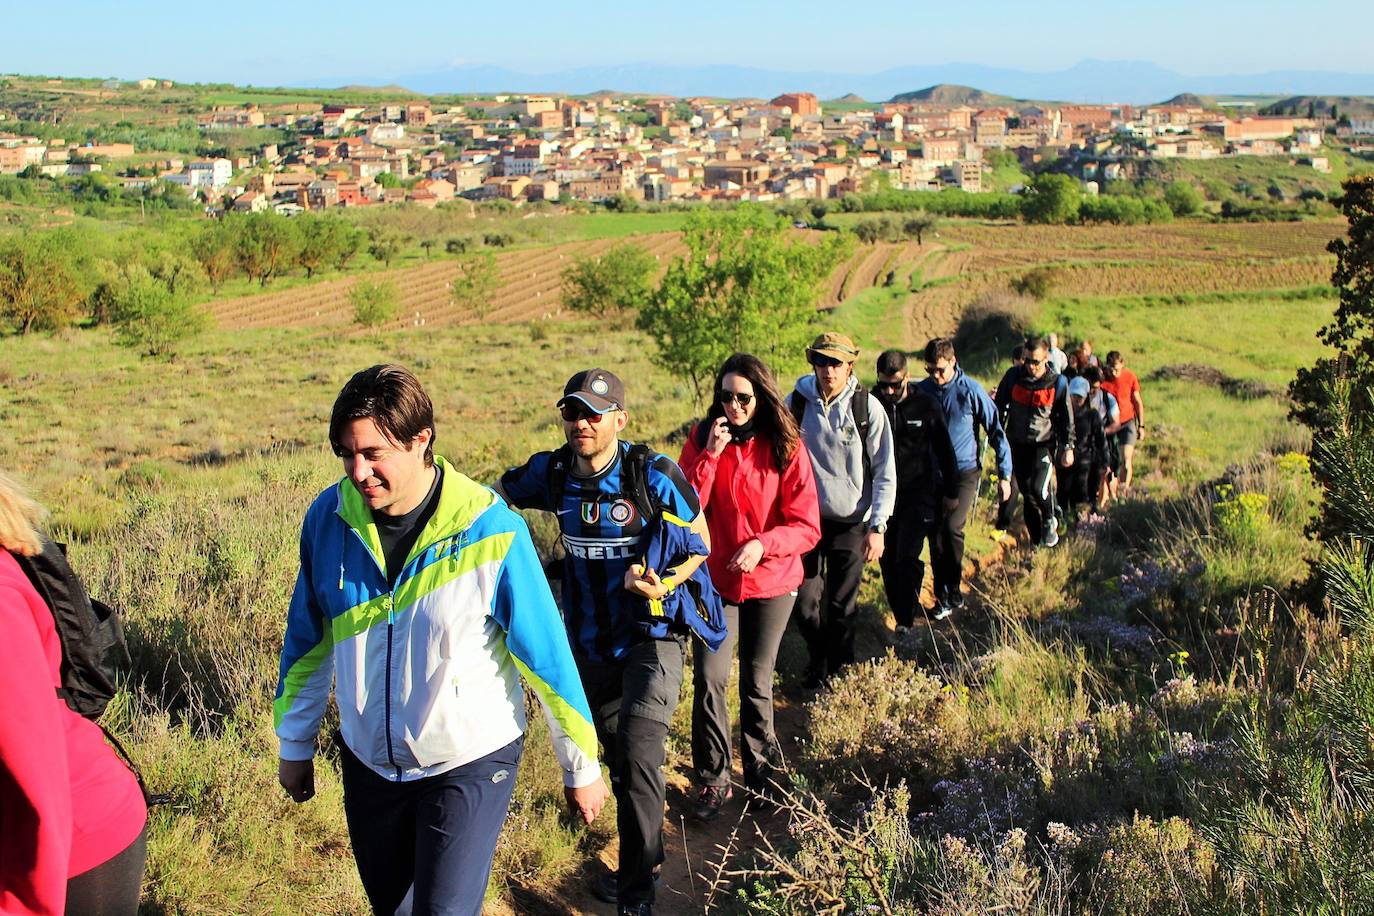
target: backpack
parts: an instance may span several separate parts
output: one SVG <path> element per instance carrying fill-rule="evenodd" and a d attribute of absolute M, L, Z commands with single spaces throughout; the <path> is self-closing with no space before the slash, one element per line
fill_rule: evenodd
<path fill-rule="evenodd" d="M 622 458 L 621 481 L 621 497 L 629 500 L 633 503 L 642 519 L 650 520 L 657 514 L 661 507 L 647 487 L 647 467 L 652 451 L 645 444 L 633 444 Z M 566 484 L 566 480 L 573 461 L 571 448 L 565 444 L 552 453 L 547 472 L 547 486 L 552 506 L 560 500 Z"/>
<path fill-rule="evenodd" d="M 118 613 L 112 608 L 89 596 L 81 580 L 67 561 L 65 546 L 44 537 L 42 551 L 34 556 L 13 555 L 27 578 L 52 613 L 61 648 L 61 685 L 55 692 L 74 712 L 96 723 L 135 777 L 147 807 L 167 803 L 171 796 L 150 793 L 139 771 L 118 739 L 98 721 L 117 691 L 116 681 L 119 672 L 132 664 Z"/>
<path fill-rule="evenodd" d="M 64 546 L 44 538 L 42 552 L 32 557 L 14 555 L 22 570 L 51 611 L 62 648 L 61 685 L 56 692 L 73 711 L 92 721 L 98 720 L 115 694 L 117 673 L 131 662 L 119 617 L 109 606 L 90 598 L 80 579 L 68 564 Z"/>
<path fill-rule="evenodd" d="M 856 388 L 851 400 L 851 408 L 857 431 L 860 439 L 864 477 L 865 482 L 872 479 L 871 460 L 867 445 L 867 437 L 870 426 L 870 408 L 868 392 L 861 383 L 856 383 Z M 800 431 L 805 408 L 805 400 L 799 391 L 794 389 L 788 400 L 789 408 Z"/>

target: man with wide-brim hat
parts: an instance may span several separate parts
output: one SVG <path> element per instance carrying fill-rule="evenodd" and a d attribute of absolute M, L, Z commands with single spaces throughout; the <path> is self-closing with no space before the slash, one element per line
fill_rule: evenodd
<path fill-rule="evenodd" d="M 836 331 L 821 333 L 805 351 L 813 373 L 799 379 L 789 401 L 815 471 L 821 520 L 821 541 L 804 558 L 804 579 L 797 600 L 798 624 L 808 647 L 810 657 L 803 685 L 814 688 L 853 660 L 858 590 L 864 564 L 876 562 L 882 555 L 887 522 L 894 508 L 896 485 L 892 433 L 882 406 L 853 376 L 853 364 L 861 353 L 850 337 Z"/>

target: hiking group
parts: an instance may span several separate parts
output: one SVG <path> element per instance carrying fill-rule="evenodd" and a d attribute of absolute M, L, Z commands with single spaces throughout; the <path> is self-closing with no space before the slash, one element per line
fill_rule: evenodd
<path fill-rule="evenodd" d="M 691 654 L 691 816 L 712 821 L 734 795 L 729 702 L 726 695 L 734 656 L 739 658 L 741 786 L 754 810 L 768 807 L 787 779 L 774 725 L 774 672 L 783 635 L 794 616 L 809 657 L 801 683 L 812 690 L 856 660 L 857 598 L 865 565 L 878 562 L 899 633 L 924 617 L 942 621 L 963 607 L 964 531 L 983 484 L 983 450 L 992 448 L 1002 528 L 1019 487 L 1031 541 L 1051 548 L 1068 525 L 1130 487 L 1133 448 L 1143 431 L 1139 383 L 1114 351 L 1100 369 L 1087 343 L 1068 357 L 1051 340 L 1027 339 L 992 396 L 962 371 L 951 339 L 931 340 L 923 354 L 926 379 L 910 379 L 907 354 L 893 349 L 878 356 L 872 393 L 855 376 L 858 347 L 841 333 L 824 333 L 805 352 L 812 371 L 784 396 L 767 365 L 750 354 L 735 354 L 718 369 L 707 416 L 689 429 L 678 461 L 622 438 L 630 417 L 624 382 L 607 368 L 590 368 L 569 378 L 556 402 L 565 440 L 482 486 L 437 453 L 433 407 L 418 379 L 403 367 L 381 364 L 354 374 L 334 401 L 327 434 L 344 474 L 305 513 L 274 704 L 281 785 L 298 804 L 315 796 L 313 759 L 332 692 L 339 713 L 331 744 L 338 753 L 349 838 L 368 902 L 378 914 L 480 913 L 498 835 L 510 804 L 524 746 L 527 686 L 542 709 L 572 815 L 590 824 L 614 794 L 619 865 L 595 878 L 590 891 L 625 914 L 651 913 L 664 856 L 667 738 Z M 124 859 L 101 912 L 127 913 L 130 869 L 136 906 L 146 808 L 131 805 L 110 816 L 117 827 L 94 852 L 89 830 L 43 835 L 53 816 L 75 820 L 76 785 L 53 810 L 36 813 L 38 846 L 58 857 L 26 871 L 22 856 L 4 856 L 4 912 L 58 912 L 93 864 Z M 6 618 L 34 633 L 30 671 L 0 670 L 0 688 L 23 676 L 54 686 L 58 600 L 45 601 L 6 557 L 0 568 Z M 66 727 L 72 764 L 96 755 L 107 770 L 122 763 L 97 751 L 60 696 L 47 702 L 56 727 Z M 515 509 L 549 512 L 558 526 L 561 562 L 542 564 L 524 518 Z M 0 730 L 0 754 L 7 768 L 26 765 L 8 730 Z M 7 555 L 33 553 L 43 542 L 31 534 L 3 539 Z M 32 807 L 47 795 L 20 779 L 17 792 Z M 30 842 L 7 828 L 0 849 Z M 927 564 L 932 572 L 929 608 L 922 602 Z M 561 579 L 557 602 L 548 579 Z"/>

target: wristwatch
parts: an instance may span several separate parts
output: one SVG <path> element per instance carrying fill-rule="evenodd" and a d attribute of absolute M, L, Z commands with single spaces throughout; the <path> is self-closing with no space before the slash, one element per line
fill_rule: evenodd
<path fill-rule="evenodd" d="M 870 526 L 870 531 L 880 534 L 885 534 L 887 529 L 887 523 L 885 522 L 881 524 Z"/>

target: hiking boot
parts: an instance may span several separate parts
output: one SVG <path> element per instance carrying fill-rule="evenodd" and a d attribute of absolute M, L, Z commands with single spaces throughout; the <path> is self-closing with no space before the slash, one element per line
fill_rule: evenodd
<path fill-rule="evenodd" d="M 594 897 L 603 902 L 614 904 L 618 902 L 618 871 L 607 871 L 597 876 L 590 882 L 589 889 Z M 655 887 L 661 880 L 661 866 L 656 866 L 653 871 Z M 633 906 L 629 906 L 621 912 L 638 912 Z M 648 904 L 641 904 L 641 906 L 648 906 Z"/>
<path fill-rule="evenodd" d="M 943 596 L 937 603 L 936 607 L 932 615 L 932 619 L 936 621 L 941 621 L 946 619 L 952 615 L 954 608 Z"/>
<path fill-rule="evenodd" d="M 897 624 L 895 625 L 894 641 L 900 641 L 910 633 L 911 628 L 909 625 Z"/>
<path fill-rule="evenodd" d="M 960 611 L 964 609 L 966 605 L 965 597 L 957 586 L 945 594 L 945 603 L 955 611 Z"/>
<path fill-rule="evenodd" d="M 1053 548 L 1059 543 L 1060 537 L 1057 529 L 1057 525 L 1051 525 L 1046 530 L 1042 541 L 1041 546 L 1045 548 Z"/>
<path fill-rule="evenodd" d="M 721 809 L 733 796 L 732 788 L 728 785 L 720 786 L 708 786 L 701 787 L 697 795 L 696 804 L 691 813 L 695 819 L 704 822 L 714 821 L 721 814 Z"/>

